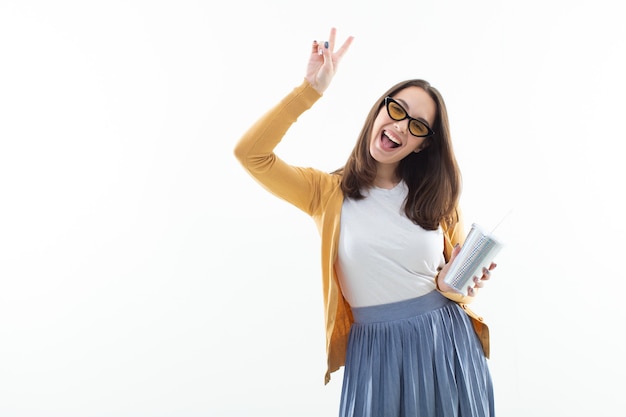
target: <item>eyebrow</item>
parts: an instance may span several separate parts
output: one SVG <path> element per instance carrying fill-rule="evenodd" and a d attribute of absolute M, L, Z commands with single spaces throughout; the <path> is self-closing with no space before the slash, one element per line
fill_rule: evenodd
<path fill-rule="evenodd" d="M 401 103 L 403 106 L 408 116 L 408 110 L 407 112 L 406 107 L 409 107 L 407 102 L 400 98 L 392 98 L 395 100 Z M 416 118 L 409 115 L 409 117 L 420 121 L 427 125 L 430 129 L 431 127 L 431 126 L 429 122 L 425 119 L 421 117 L 418 117 Z"/>

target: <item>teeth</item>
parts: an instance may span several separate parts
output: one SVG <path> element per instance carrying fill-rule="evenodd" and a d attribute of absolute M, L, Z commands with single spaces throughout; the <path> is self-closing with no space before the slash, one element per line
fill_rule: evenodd
<path fill-rule="evenodd" d="M 400 145 L 400 141 L 399 143 L 394 137 L 390 135 L 385 131 L 383 132 L 386 137 L 393 142 L 398 145 Z"/>

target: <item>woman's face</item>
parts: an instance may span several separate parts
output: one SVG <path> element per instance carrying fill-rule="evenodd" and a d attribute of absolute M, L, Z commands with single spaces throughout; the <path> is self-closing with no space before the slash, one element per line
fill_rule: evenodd
<path fill-rule="evenodd" d="M 371 155 L 378 164 L 385 164 L 398 165 L 400 161 L 412 152 L 419 152 L 428 138 L 414 136 L 408 130 L 409 118 L 397 121 L 390 117 L 384 105 L 374 121 L 369 149 Z M 436 115 L 436 103 L 423 88 L 412 86 L 400 91 L 392 98 L 403 107 L 409 117 L 420 120 L 432 128 Z"/>

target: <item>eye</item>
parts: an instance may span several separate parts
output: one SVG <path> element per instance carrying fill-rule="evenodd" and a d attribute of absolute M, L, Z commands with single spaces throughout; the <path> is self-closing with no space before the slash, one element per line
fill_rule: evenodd
<path fill-rule="evenodd" d="M 428 129 L 425 124 L 417 120 L 411 120 L 409 127 L 410 132 L 415 135 L 418 136 L 423 136 L 428 134 Z"/>
<path fill-rule="evenodd" d="M 387 109 L 390 117 L 395 120 L 401 120 L 405 118 L 406 118 L 407 114 L 405 110 L 397 103 L 390 101 L 388 104 Z"/>

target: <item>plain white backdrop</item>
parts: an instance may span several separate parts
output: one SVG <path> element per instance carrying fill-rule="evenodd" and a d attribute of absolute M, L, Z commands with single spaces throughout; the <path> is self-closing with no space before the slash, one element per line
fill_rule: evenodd
<path fill-rule="evenodd" d="M 523 1 L 275 1 L 24 1 L 0 0 L 0 415 L 8 417 L 185 416 L 334 416 L 338 411 L 341 371 L 324 387 L 324 331 L 317 231 L 310 218 L 261 189 L 240 167 L 232 155 L 233 146 L 249 125 L 303 79 L 311 40 L 325 40 L 332 25 L 338 28 L 338 42 L 353 34 L 356 38 L 327 94 L 297 122 L 277 151 L 284 160 L 331 171 L 345 162 L 372 102 L 391 85 L 408 78 L 426 78 L 442 92 L 449 110 L 455 147 L 464 177 L 463 206 L 467 221 L 492 228 L 509 212 L 495 233 L 506 243 L 492 280 L 473 306 L 490 324 L 492 335 L 491 367 L 499 416 L 612 416 L 623 408 L 623 292 L 621 260 L 625 230 L 622 207 L 625 170 L 623 161 L 626 33 L 616 1 L 539 0 Z"/>

